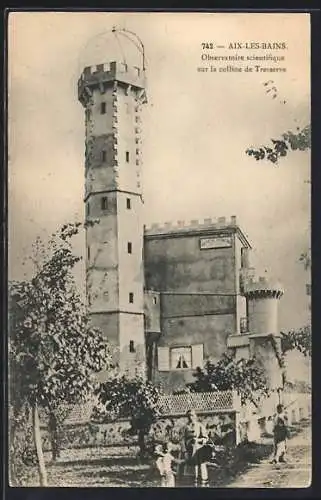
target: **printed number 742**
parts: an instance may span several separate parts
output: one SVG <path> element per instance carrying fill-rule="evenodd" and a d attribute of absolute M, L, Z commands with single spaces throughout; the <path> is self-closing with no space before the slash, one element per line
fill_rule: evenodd
<path fill-rule="evenodd" d="M 212 42 L 208 43 L 203 42 L 202 45 L 201 43 L 203 49 L 212 49 L 214 48 L 214 44 Z"/>

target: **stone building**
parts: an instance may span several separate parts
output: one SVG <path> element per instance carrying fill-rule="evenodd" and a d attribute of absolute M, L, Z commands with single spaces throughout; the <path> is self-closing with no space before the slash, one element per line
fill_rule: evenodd
<path fill-rule="evenodd" d="M 192 380 L 193 371 L 208 359 L 217 360 L 227 348 L 234 349 L 236 357 L 247 357 L 255 352 L 260 354 L 270 376 L 272 386 L 280 386 L 280 375 L 273 348 L 267 340 L 271 334 L 278 344 L 277 309 L 278 301 L 283 292 L 279 285 L 271 283 L 264 278 L 256 280 L 254 269 L 250 267 L 249 258 L 251 245 L 234 216 L 215 220 L 168 223 L 163 226 L 154 225 L 149 228 L 144 227 L 141 177 L 142 161 L 141 130 L 142 124 L 141 109 L 147 102 L 144 50 L 139 38 L 125 30 L 112 30 L 102 45 L 103 51 L 93 59 L 94 64 L 84 67 L 78 83 L 78 97 L 85 110 L 86 147 L 85 164 L 86 248 L 87 294 L 92 323 L 100 328 L 108 340 L 114 345 L 121 369 L 132 375 L 143 373 L 169 390 L 180 388 Z M 134 56 L 125 56 L 133 51 L 135 45 Z"/>

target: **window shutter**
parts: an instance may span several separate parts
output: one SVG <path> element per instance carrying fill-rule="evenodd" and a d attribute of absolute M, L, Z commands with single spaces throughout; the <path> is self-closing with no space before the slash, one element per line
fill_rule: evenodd
<path fill-rule="evenodd" d="M 198 367 L 203 368 L 203 344 L 192 345 L 192 368 L 195 369 Z"/>
<path fill-rule="evenodd" d="M 169 348 L 167 347 L 158 347 L 158 370 L 161 371 L 168 371 L 170 370 L 169 361 Z"/>

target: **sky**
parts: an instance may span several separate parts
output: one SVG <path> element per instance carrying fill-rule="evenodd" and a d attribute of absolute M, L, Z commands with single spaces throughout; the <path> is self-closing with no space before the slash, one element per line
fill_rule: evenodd
<path fill-rule="evenodd" d="M 94 45 L 98 34 L 110 31 L 113 25 L 136 32 L 143 41 L 147 57 L 148 101 L 143 114 L 144 145 L 143 150 L 144 169 L 143 174 L 145 223 L 237 216 L 238 222 L 253 246 L 252 262 L 260 274 L 265 272 L 282 282 L 285 293 L 280 303 L 279 326 L 284 330 L 304 325 L 308 317 L 305 284 L 311 280 L 297 259 L 309 245 L 310 197 L 310 152 L 291 152 L 277 167 L 265 161 L 257 162 L 245 154 L 246 147 L 269 143 L 270 137 L 277 138 L 286 131 L 310 122 L 310 39 L 309 16 L 305 14 L 85 13 L 10 13 L 9 20 L 9 72 L 8 79 L 9 101 L 9 278 L 22 279 L 25 272 L 31 272 L 22 264 L 37 236 L 45 237 L 65 222 L 84 218 L 84 111 L 77 99 L 77 81 L 83 65 L 108 62 L 114 49 L 106 43 L 103 62 L 94 60 Z M 272 51 L 226 49 L 230 42 L 285 42 L 288 49 L 276 51 L 272 55 L 285 55 L 285 73 L 236 72 L 201 72 L 196 69 L 209 64 L 201 61 L 202 42 L 225 45 L 218 54 L 241 55 L 266 54 Z M 274 100 L 262 83 L 272 79 L 279 92 Z M 78 252 L 84 253 L 84 241 L 81 237 L 76 243 Z M 83 267 L 79 267 L 79 282 L 84 283 Z M 272 61 L 261 65 L 276 66 Z"/>

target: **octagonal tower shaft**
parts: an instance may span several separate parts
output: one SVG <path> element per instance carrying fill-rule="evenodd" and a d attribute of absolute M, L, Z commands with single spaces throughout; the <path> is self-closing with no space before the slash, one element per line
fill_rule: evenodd
<path fill-rule="evenodd" d="M 141 107 L 146 101 L 144 72 L 136 67 L 131 67 L 124 63 L 113 62 L 85 68 L 78 82 L 78 97 L 85 109 L 86 139 L 85 168 L 86 240 L 86 275 L 87 297 L 92 325 L 100 328 L 106 337 L 114 346 L 121 371 L 131 375 L 141 374 L 145 367 L 143 280 L 143 237 L 141 169 Z"/>

